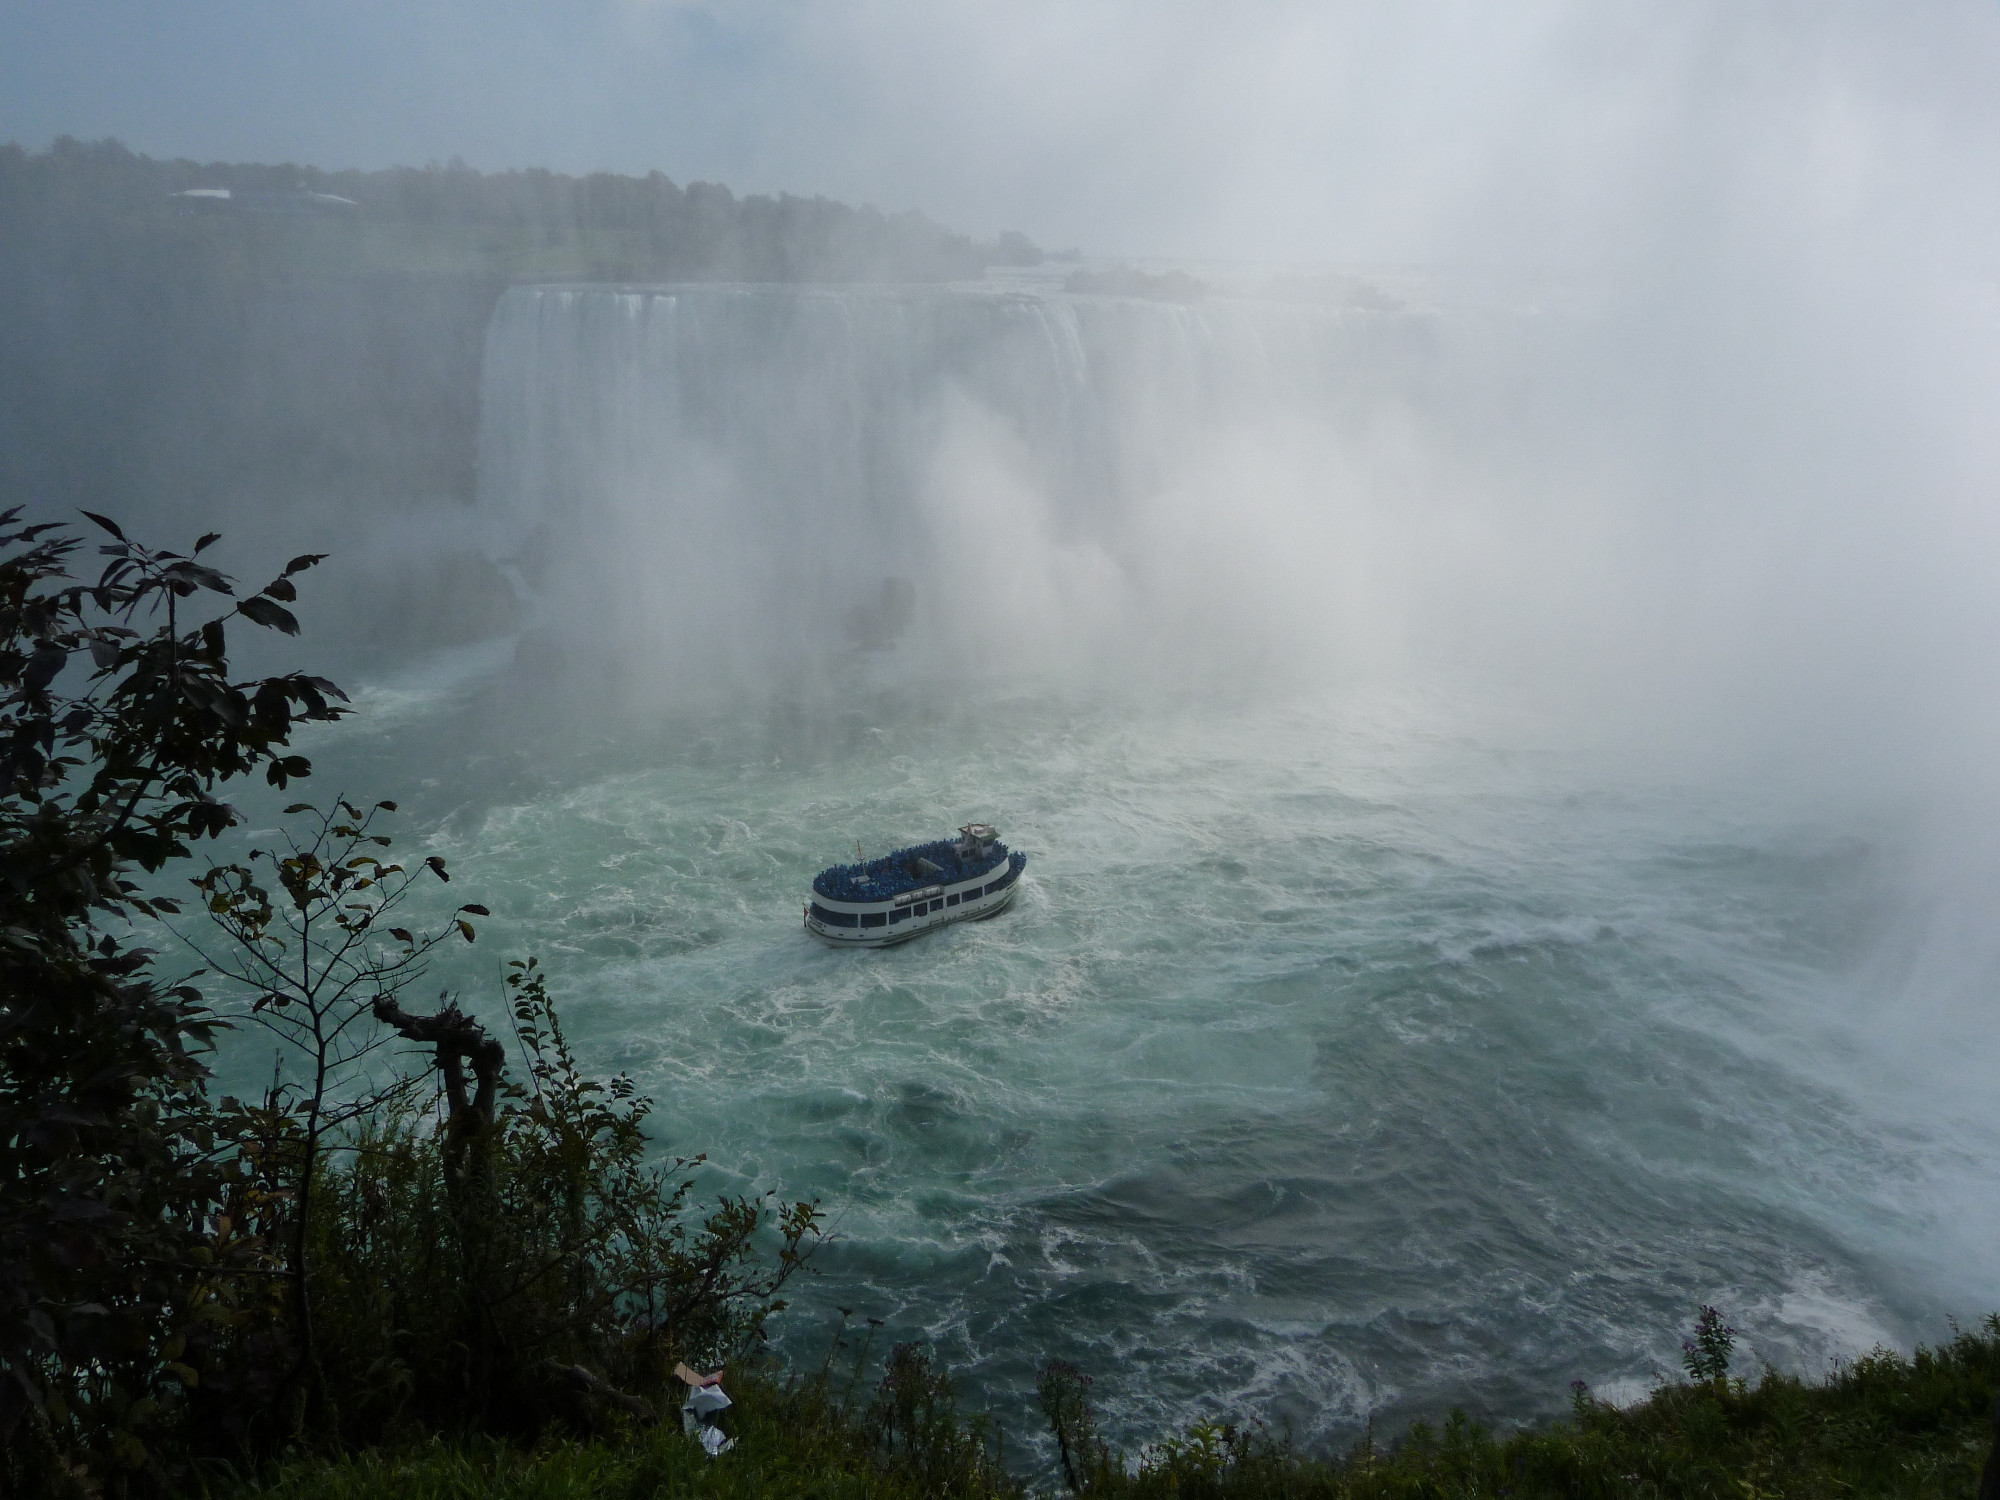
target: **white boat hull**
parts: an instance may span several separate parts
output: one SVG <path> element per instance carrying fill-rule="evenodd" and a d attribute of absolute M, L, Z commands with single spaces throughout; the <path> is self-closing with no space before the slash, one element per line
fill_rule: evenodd
<path fill-rule="evenodd" d="M 919 901 L 856 903 L 816 899 L 804 908 L 803 921 L 807 932 L 828 946 L 840 948 L 875 948 L 895 945 L 954 922 L 985 919 L 998 914 L 1010 904 L 1019 888 L 1018 872 L 1001 883 L 1009 868 L 1005 862 L 981 879 L 936 887 Z M 858 925 L 875 914 L 885 919 L 878 925 Z M 855 926 L 842 925 L 838 919 L 848 915 L 858 919 Z M 910 915 L 897 919 L 897 910 L 907 910 Z M 987 885 L 999 883 L 998 890 L 987 891 Z"/>

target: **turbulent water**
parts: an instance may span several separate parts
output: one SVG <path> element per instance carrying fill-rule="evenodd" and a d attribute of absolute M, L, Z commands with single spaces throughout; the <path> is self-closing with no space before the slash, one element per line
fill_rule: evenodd
<path fill-rule="evenodd" d="M 540 620 L 492 659 L 371 689 L 361 717 L 316 745 L 321 782 L 405 800 L 409 823 L 494 917 L 444 976 L 492 1006 L 503 956 L 538 954 L 588 1062 L 629 1072 L 657 1101 L 664 1150 L 709 1153 L 704 1187 L 818 1197 L 834 1236 L 781 1335 L 787 1354 L 816 1361 L 843 1308 L 930 1343 L 1015 1435 L 1033 1428 L 1033 1372 L 1049 1357 L 1075 1361 L 1120 1437 L 1146 1439 L 1197 1415 L 1263 1418 L 1319 1445 L 1454 1404 L 1512 1418 L 1560 1407 L 1571 1379 L 1631 1395 L 1673 1369 L 1697 1304 L 1720 1306 L 1757 1357 L 1791 1368 L 1945 1332 L 1946 1314 L 1979 1315 L 1993 1266 L 1985 1217 L 1961 1210 L 1995 1141 L 1989 1115 L 1894 1072 L 1880 1040 L 1881 955 L 1909 914 L 1894 809 L 1621 761 L 1314 649 L 1354 625 L 1320 565 L 1334 566 L 1292 469 L 1212 463 L 1248 412 L 1327 410 L 1326 430 L 1365 447 L 1414 402 L 1442 406 L 1433 317 L 943 293 L 517 290 L 502 301 L 489 342 L 483 502 Z M 872 953 L 829 952 L 804 935 L 798 912 L 817 868 L 945 833 L 977 817 L 1030 857 L 1020 899 L 1005 916 Z M 1271 668 L 1299 655 L 1321 666 L 1306 683 Z"/>
<path fill-rule="evenodd" d="M 1323 1441 L 1451 1403 L 1512 1417 L 1559 1405 L 1572 1378 L 1631 1393 L 1678 1366 L 1678 1339 L 1699 1302 L 1722 1306 L 1758 1356 L 1792 1369 L 1942 1331 L 1944 1313 L 1976 1314 L 1978 1262 L 1943 1211 L 1963 1141 L 1876 1095 L 1844 1014 L 1855 972 L 1888 909 L 1880 857 L 1855 830 L 1685 788 L 1631 788 L 1428 731 L 1423 712 L 992 701 L 898 722 L 880 702 L 805 748 L 759 721 L 595 746 L 597 765 L 541 778 L 517 766 L 418 791 L 413 812 L 492 920 L 448 976 L 491 1004 L 502 951 L 541 957 L 588 1059 L 630 1073 L 658 1100 L 665 1147 L 710 1153 L 708 1187 L 818 1196 L 837 1235 L 784 1334 L 788 1353 L 817 1359 L 841 1306 L 933 1343 L 979 1398 L 1024 1425 L 1041 1360 L 1075 1360 L 1128 1436 L 1198 1414 L 1257 1415 Z M 885 951 L 834 953 L 805 936 L 797 913 L 816 868 L 986 815 L 1031 859 L 1013 911 Z M 322 775 L 394 779 L 411 744 L 442 750 L 468 710 L 375 695 L 372 734 L 324 747 Z"/>

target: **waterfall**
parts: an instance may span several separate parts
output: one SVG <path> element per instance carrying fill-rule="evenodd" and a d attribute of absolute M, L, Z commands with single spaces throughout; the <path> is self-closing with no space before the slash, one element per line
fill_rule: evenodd
<path fill-rule="evenodd" d="M 1435 320 L 1421 314 L 1219 299 L 1184 306 L 1120 298 L 975 290 L 737 286 L 523 287 L 502 296 L 488 330 L 482 388 L 479 500 L 489 526 L 512 539 L 553 630 L 574 643 L 613 640 L 646 678 L 678 687 L 758 680 L 867 653 L 935 673 L 1173 662 L 1180 671 L 1274 587 L 1312 593 L 1337 499 L 1294 463 L 1314 445 L 1290 441 L 1283 475 L 1270 468 L 1278 432 L 1326 441 L 1422 389 L 1434 362 Z M 1321 512 L 1302 532 L 1296 505 Z"/>

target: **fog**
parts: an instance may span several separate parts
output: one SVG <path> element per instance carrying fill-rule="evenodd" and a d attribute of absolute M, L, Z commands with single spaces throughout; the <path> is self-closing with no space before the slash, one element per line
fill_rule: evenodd
<path fill-rule="evenodd" d="M 1992 742 L 1995 330 L 2000 321 L 2000 198 L 1988 169 L 2000 142 L 2000 22 L 1985 5 L 1308 4 L 709 4 L 625 0 L 588 7 L 308 6 L 282 16 L 237 4 L 0 9 L 0 133 L 34 146 L 57 134 L 119 134 L 147 152 L 371 167 L 461 155 L 477 165 L 644 170 L 912 208 L 978 233 L 1018 227 L 1046 245 L 1187 266 L 1212 288 L 1205 318 L 1231 298 L 1392 308 L 1427 360 L 1352 399 L 1270 369 L 1195 422 L 1134 370 L 1121 379 L 1122 414 L 1093 439 L 1118 450 L 1120 522 L 1082 525 L 1084 475 L 1055 476 L 1031 422 L 946 381 L 897 464 L 906 484 L 964 496 L 951 526 L 989 525 L 928 560 L 959 567 L 975 552 L 1024 606 L 1013 626 L 1027 657 L 1070 673 L 1138 621 L 1189 667 L 1361 678 L 1549 707 L 1555 734 L 1596 735 L 1927 787 L 1984 787 Z"/>
<path fill-rule="evenodd" d="M 888 580 L 915 581 L 918 617 L 885 670 L 1187 687 L 1252 684 L 1419 692 L 1625 756 L 1739 762 L 1906 793 L 1981 772 L 1989 727 L 1992 545 L 1982 489 L 1991 440 L 1966 394 L 1990 384 L 1993 328 L 1972 287 L 1850 282 L 1831 308 L 1792 285 L 1674 287 L 1642 299 L 1624 286 L 1511 279 L 1470 287 L 1447 273 L 1280 280 L 1237 272 L 1238 291 L 1184 304 L 1135 302 L 1017 284 L 1009 291 L 513 290 L 488 336 L 480 504 L 494 543 L 567 575 L 537 590 L 549 630 L 608 634 L 642 653 L 623 689 L 671 696 L 701 684 L 760 688 L 851 653 L 876 630 L 860 619 Z"/>
<path fill-rule="evenodd" d="M 1263 631 L 1377 676 L 1416 662 L 1528 695 L 1584 701 L 1590 721 L 1687 716 L 1692 731 L 1930 761 L 1981 735 L 1992 530 L 1985 517 L 1995 314 L 1994 77 L 2000 26 L 1984 6 L 1483 5 L 702 5 L 629 1 L 594 7 L 501 6 L 475 19 L 453 7 L 309 7 L 282 20 L 242 6 L 102 7 L 57 20 L 30 6 L 0 10 L 0 131 L 25 141 L 116 133 L 149 152 L 371 166 L 463 156 L 477 165 L 637 170 L 914 208 L 980 234 L 1008 226 L 1100 258 L 1173 258 L 1226 291 L 1258 292 L 1286 271 L 1386 272 L 1389 298 L 1418 312 L 1476 307 L 1441 335 L 1436 376 L 1456 407 L 1379 401 L 1326 450 L 1324 432 L 1263 431 L 1240 409 L 1152 490 L 1165 530 L 1228 531 L 1229 581 L 1189 573 L 1184 583 L 1254 619 L 1267 569 L 1326 578 L 1327 627 L 1291 616 Z M 962 454 L 965 483 L 1007 483 L 974 459 Z M 1192 553 L 1149 565 L 1160 586 Z"/>

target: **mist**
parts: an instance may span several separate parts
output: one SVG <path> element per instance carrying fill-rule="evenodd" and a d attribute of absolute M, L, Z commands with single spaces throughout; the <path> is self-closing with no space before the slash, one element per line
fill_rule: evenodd
<path fill-rule="evenodd" d="M 569 64 L 620 38 L 641 57 L 692 70 L 726 34 L 738 67 L 701 87 L 766 107 L 729 158 L 697 157 L 738 183 L 765 185 L 782 139 L 790 186 L 904 205 L 983 231 L 1002 224 L 1106 258 L 1154 256 L 1186 265 L 1227 297 L 1338 266 L 1434 326 L 1431 390 L 1340 412 L 1336 441 L 1272 392 L 1268 424 L 1249 399 L 1180 444 L 1179 463 L 1133 503 L 1159 506 L 1162 524 L 1234 559 L 1232 580 L 1187 575 L 1182 593 L 1230 600 L 1220 628 L 1259 650 L 1389 677 L 1405 669 L 1567 706 L 1567 716 L 1795 750 L 1816 757 L 1947 759 L 1981 727 L 1992 542 L 1981 496 L 1994 462 L 1981 407 L 1993 375 L 1994 192 L 1981 171 L 1994 143 L 1995 22 L 1979 7 L 1481 7 L 1122 7 L 733 9 L 634 4 L 598 13 L 558 51 Z M 1001 431 L 979 438 L 976 400 L 954 438 L 965 485 L 1026 483 Z M 1327 580 L 1325 616 L 1256 623 L 1268 594 L 1251 581 L 1291 566 Z M 1109 592 L 1184 564 L 1101 556 Z M 1054 560 L 1030 549 L 1007 579 L 1042 602 Z M 590 166 L 654 163 L 640 133 Z M 442 45 L 426 23 L 411 24 L 409 68 Z M 561 144 L 557 164 L 581 165 L 590 148 Z M 515 148 L 467 140 L 475 162 Z"/>

